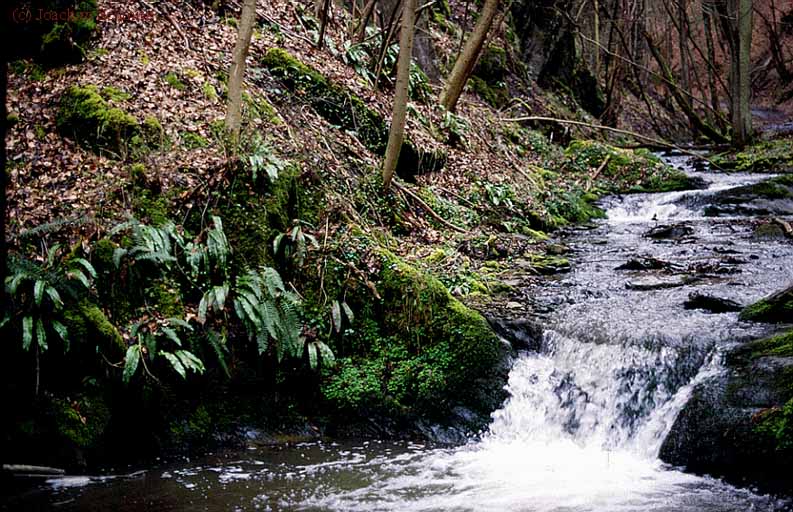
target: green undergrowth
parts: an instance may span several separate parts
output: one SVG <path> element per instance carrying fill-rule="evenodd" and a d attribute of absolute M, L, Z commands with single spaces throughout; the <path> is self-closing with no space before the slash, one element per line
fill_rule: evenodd
<path fill-rule="evenodd" d="M 791 172 L 793 168 L 793 138 L 782 138 L 769 141 L 765 141 L 749 146 L 742 151 L 735 153 L 728 153 L 716 156 L 712 159 L 716 165 L 724 169 L 742 172 Z"/>

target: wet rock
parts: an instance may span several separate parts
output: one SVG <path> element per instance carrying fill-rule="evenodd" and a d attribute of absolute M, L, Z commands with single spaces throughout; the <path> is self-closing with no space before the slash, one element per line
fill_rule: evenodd
<path fill-rule="evenodd" d="M 696 292 L 692 292 L 687 300 L 684 304 L 685 309 L 700 309 L 715 313 L 735 312 L 741 310 L 742 306 L 736 302 L 731 300 L 712 296 Z"/>
<path fill-rule="evenodd" d="M 672 225 L 664 225 L 655 227 L 645 233 L 645 237 L 658 240 L 665 239 L 678 240 L 692 235 L 694 231 L 691 227 L 685 224 L 676 224 Z"/>
<path fill-rule="evenodd" d="M 663 270 L 671 268 L 672 264 L 668 262 L 651 257 L 635 257 L 637 258 L 632 258 L 625 263 L 615 268 L 615 270 L 630 270 L 635 271 L 658 270 Z"/>
<path fill-rule="evenodd" d="M 793 286 L 775 293 L 747 307 L 741 312 L 740 319 L 746 321 L 751 321 L 773 323 L 793 323 Z"/>
<path fill-rule="evenodd" d="M 642 291 L 646 291 L 672 288 L 684 286 L 687 282 L 679 278 L 671 279 L 663 279 L 652 277 L 643 279 L 629 281 L 625 285 L 626 288 L 630 290 Z"/>
<path fill-rule="evenodd" d="M 492 318 L 487 318 L 496 333 L 500 336 L 508 341 L 514 350 L 523 351 L 531 351 L 536 352 L 540 350 L 542 345 L 543 333 L 542 327 L 537 323 L 531 320 L 525 319 L 508 320 Z"/>
<path fill-rule="evenodd" d="M 742 186 L 717 192 L 704 198 L 708 203 L 704 210 L 705 216 L 736 216 L 743 215 L 748 216 L 793 215 L 793 179 L 787 175 L 763 181 L 755 184 Z"/>
<path fill-rule="evenodd" d="M 757 240 L 783 240 L 787 238 L 786 232 L 780 224 L 773 222 L 763 222 L 755 226 L 753 234 L 753 238 Z"/>
<path fill-rule="evenodd" d="M 697 386 L 690 400 L 678 416 L 661 448 L 660 458 L 670 464 L 685 467 L 688 471 L 720 477 L 740 485 L 752 484 L 765 492 L 791 494 L 790 475 L 793 470 L 793 451 L 777 434 L 783 409 L 788 410 L 793 393 L 790 377 L 793 372 L 793 356 L 769 356 L 766 352 L 779 352 L 784 336 L 770 338 L 743 345 L 727 356 L 727 371 Z"/>

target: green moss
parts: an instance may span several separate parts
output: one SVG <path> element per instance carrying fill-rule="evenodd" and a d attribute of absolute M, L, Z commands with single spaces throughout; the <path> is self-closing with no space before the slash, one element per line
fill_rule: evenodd
<path fill-rule="evenodd" d="M 219 96 L 216 89 L 210 82 L 206 81 L 202 83 L 202 92 L 205 97 L 211 101 L 217 101 Z"/>
<path fill-rule="evenodd" d="M 19 123 L 20 118 L 18 113 L 12 112 L 7 114 L 6 121 L 6 125 L 7 127 L 11 127 Z"/>
<path fill-rule="evenodd" d="M 102 310 L 96 305 L 87 301 L 82 301 L 73 308 L 64 311 L 64 319 L 68 329 L 73 343 L 79 343 L 84 345 L 95 346 L 100 349 L 109 357 L 120 357 L 126 351 L 126 345 L 119 331 L 110 321 Z"/>
<path fill-rule="evenodd" d="M 164 129 L 158 119 L 153 116 L 147 116 L 142 124 L 142 135 L 146 144 L 154 148 L 160 147 L 164 146 L 166 142 Z"/>
<path fill-rule="evenodd" d="M 194 410 L 187 412 L 172 420 L 169 427 L 171 442 L 178 446 L 182 446 L 195 447 L 195 445 L 205 445 L 210 442 L 212 434 L 214 433 L 216 424 L 215 420 L 207 407 L 203 405 L 198 405 Z"/>
<path fill-rule="evenodd" d="M 131 95 L 117 88 L 110 86 L 106 86 L 101 89 L 100 93 L 102 97 L 110 101 L 119 102 L 125 101 L 131 98 Z"/>
<path fill-rule="evenodd" d="M 474 76 L 469 79 L 467 86 L 484 101 L 495 108 L 501 108 L 508 102 L 510 98 L 508 89 L 504 86 L 491 86 L 484 80 L 478 77 Z"/>
<path fill-rule="evenodd" d="M 158 191 L 141 188 L 136 188 L 133 200 L 133 207 L 136 218 L 156 226 L 162 225 L 170 220 L 171 216 L 171 206 L 169 198 Z M 145 184 L 148 186 L 148 179 Z"/>
<path fill-rule="evenodd" d="M 40 59 L 50 65 L 81 61 L 86 53 L 87 44 L 96 32 L 97 0 L 80 0 L 68 6 L 70 15 L 66 21 L 52 24 L 50 30 L 41 36 Z M 54 3 L 44 9 L 59 13 L 67 11 L 62 3 Z"/>
<path fill-rule="evenodd" d="M 787 452 L 793 453 L 793 398 L 784 405 L 785 406 L 768 409 L 756 417 L 754 428 L 755 432 L 763 436 L 771 439 L 774 443 L 777 450 Z"/>
<path fill-rule="evenodd" d="M 62 96 L 56 120 L 57 127 L 62 134 L 73 138 L 82 145 L 98 152 L 109 152 L 116 156 L 122 156 L 126 154 L 131 138 L 140 133 L 140 127 L 137 120 L 132 116 L 119 108 L 109 106 L 94 85 L 69 87 Z"/>
<path fill-rule="evenodd" d="M 482 51 L 472 76 L 477 77 L 482 80 L 487 84 L 494 85 L 504 80 L 508 72 L 507 65 L 507 57 L 505 49 L 494 45 L 489 45 Z"/>
<path fill-rule="evenodd" d="M 772 336 L 756 341 L 752 342 L 741 348 L 740 353 L 745 355 L 752 359 L 769 356 L 778 357 L 793 357 L 793 330 L 784 333 Z"/>
<path fill-rule="evenodd" d="M 348 408 L 384 409 L 399 414 L 427 414 L 441 417 L 458 403 L 482 413 L 489 413 L 500 401 L 500 385 L 490 386 L 494 369 L 504 355 L 505 349 L 482 316 L 453 298 L 439 280 L 425 273 L 384 249 L 375 249 L 383 264 L 376 287 L 383 298 L 360 335 L 365 339 L 357 344 L 363 349 L 358 356 L 345 360 L 339 369 L 329 375 L 323 387 L 323 394 L 336 405 L 341 404 Z"/>
<path fill-rule="evenodd" d="M 182 141 L 182 146 L 189 150 L 194 149 L 205 148 L 210 145 L 209 141 L 205 138 L 197 133 L 184 131 L 186 132 L 181 132 L 180 136 Z"/>
<path fill-rule="evenodd" d="M 743 172 L 783 172 L 793 170 L 793 138 L 784 138 L 771 141 L 766 141 L 747 147 L 742 152 L 718 155 L 712 159 L 721 168 Z"/>
<path fill-rule="evenodd" d="M 167 84 L 176 89 L 181 91 L 186 89 L 186 86 L 179 76 L 176 72 L 171 71 L 165 74 L 163 78 Z"/>
<path fill-rule="evenodd" d="M 321 74 L 298 60 L 279 47 L 268 50 L 261 62 L 262 66 L 283 82 L 285 86 L 303 98 L 322 116 L 330 123 L 348 131 L 355 133 L 366 148 L 379 155 L 384 154 L 387 145 L 388 129 L 386 121 L 375 111 L 367 107 L 363 100 L 345 88 L 327 79 Z M 437 171 L 445 165 L 446 155 L 443 151 L 430 152 L 421 150 L 407 137 L 401 150 L 396 173 L 404 178 L 411 179 L 417 174 Z"/>
<path fill-rule="evenodd" d="M 789 288 L 765 298 L 745 308 L 740 314 L 740 320 L 747 321 L 766 322 L 773 323 L 790 322 L 793 317 L 793 288 Z"/>
<path fill-rule="evenodd" d="M 147 288 L 145 292 L 146 301 L 147 305 L 165 317 L 178 318 L 184 318 L 185 312 L 180 291 L 177 284 L 166 278 L 157 281 Z"/>
<path fill-rule="evenodd" d="M 81 396 L 75 400 L 53 399 L 51 409 L 55 427 L 59 435 L 67 442 L 81 449 L 96 449 L 110 420 L 110 412 L 103 400 L 97 397 Z"/>

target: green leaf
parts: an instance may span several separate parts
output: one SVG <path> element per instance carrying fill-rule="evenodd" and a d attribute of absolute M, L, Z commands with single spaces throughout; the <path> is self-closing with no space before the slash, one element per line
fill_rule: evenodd
<path fill-rule="evenodd" d="M 160 354 L 167 359 L 176 372 L 184 379 L 186 378 L 186 371 L 184 367 L 178 357 L 173 354 L 169 352 L 161 351 Z"/>
<path fill-rule="evenodd" d="M 94 278 L 96 278 L 97 274 L 92 264 L 83 258 L 75 258 L 71 261 L 82 266 L 88 273 L 88 274 Z"/>
<path fill-rule="evenodd" d="M 318 357 L 317 348 L 314 343 L 310 343 L 308 346 L 309 361 L 311 369 L 316 369 L 318 365 Z"/>
<path fill-rule="evenodd" d="M 65 350 L 68 350 L 68 330 L 66 326 L 60 322 L 56 320 L 52 320 L 51 324 L 53 329 L 58 335 L 67 345 Z"/>
<path fill-rule="evenodd" d="M 194 372 L 199 373 L 204 373 L 205 367 L 203 363 L 200 359 L 190 352 L 185 350 L 180 350 L 175 352 L 175 354 L 179 359 L 184 367 L 185 368 Z"/>
<path fill-rule="evenodd" d="M 346 316 L 350 324 L 351 323 L 353 322 L 355 317 L 353 312 L 349 305 L 345 302 L 342 302 L 341 305 Z"/>
<path fill-rule="evenodd" d="M 23 350 L 29 350 L 33 339 L 33 320 L 32 316 L 25 316 L 22 321 L 23 333 Z"/>
<path fill-rule="evenodd" d="M 322 359 L 322 364 L 326 366 L 331 367 L 335 365 L 335 356 L 329 346 L 323 342 L 319 341 L 314 342 L 317 346 L 321 355 Z"/>
<path fill-rule="evenodd" d="M 120 267 L 121 260 L 128 252 L 126 248 L 119 247 L 114 250 L 113 255 L 113 262 L 116 269 Z"/>
<path fill-rule="evenodd" d="M 182 341 L 174 330 L 170 328 L 166 327 L 161 327 L 161 331 L 172 341 L 178 346 L 182 347 Z"/>
<path fill-rule="evenodd" d="M 181 327 L 186 329 L 190 331 L 193 331 L 193 327 L 190 323 L 183 319 L 175 317 L 171 317 L 167 319 L 169 323 L 169 324 Z"/>
<path fill-rule="evenodd" d="M 86 289 L 90 289 L 91 285 L 87 277 L 79 270 L 74 269 L 68 272 L 67 275 L 70 279 L 75 279 L 79 281 Z"/>
<path fill-rule="evenodd" d="M 127 350 L 125 360 L 125 364 L 122 377 L 124 384 L 128 383 L 137 370 L 141 354 L 141 348 L 139 344 L 133 344 Z"/>
<path fill-rule="evenodd" d="M 37 318 L 36 323 L 36 330 L 37 342 L 39 347 L 41 351 L 45 351 L 48 347 L 47 342 L 47 338 L 44 324 L 41 318 Z"/>
<path fill-rule="evenodd" d="M 45 291 L 52 301 L 56 309 L 60 309 L 63 305 L 63 303 L 59 293 L 55 288 L 51 286 L 47 286 Z"/>
<path fill-rule="evenodd" d="M 43 297 L 45 288 L 48 284 L 42 280 L 36 280 L 34 284 L 34 299 L 36 306 L 40 307 Z"/>
<path fill-rule="evenodd" d="M 207 299 L 211 291 L 204 293 L 200 301 L 198 309 L 198 313 L 197 317 L 199 322 L 203 325 L 206 321 L 207 309 L 208 303 Z"/>
<path fill-rule="evenodd" d="M 221 338 L 214 330 L 209 330 L 207 333 L 207 338 L 215 352 L 218 362 L 225 373 L 226 377 L 230 377 L 230 372 L 226 363 L 224 354 L 227 350 L 225 346 L 225 338 Z"/>
<path fill-rule="evenodd" d="M 274 255 L 278 255 L 281 246 L 285 236 L 282 232 L 281 234 L 277 235 L 274 240 L 273 243 L 273 251 Z"/>
<path fill-rule="evenodd" d="M 331 318 L 334 329 L 338 334 L 341 330 L 341 321 L 342 323 L 341 314 L 341 309 L 340 305 L 338 301 L 334 301 L 331 308 Z"/>

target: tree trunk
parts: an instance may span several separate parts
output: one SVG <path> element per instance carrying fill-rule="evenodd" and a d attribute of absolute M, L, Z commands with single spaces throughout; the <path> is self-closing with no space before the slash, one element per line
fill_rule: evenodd
<path fill-rule="evenodd" d="M 411 63 L 417 0 L 404 0 L 400 41 L 400 51 L 398 61 L 393 110 L 388 142 L 383 165 L 383 182 L 385 190 L 388 190 L 396 168 L 404 138 L 410 71 Z"/>
<path fill-rule="evenodd" d="M 704 31 L 705 41 L 706 39 L 707 58 L 709 62 L 708 69 L 708 84 L 710 92 L 711 107 L 714 112 L 719 112 L 719 97 L 715 74 L 716 58 L 715 49 L 713 41 L 712 26 L 711 18 L 713 10 L 713 6 L 707 2 L 703 1 L 702 8 Z"/>
<path fill-rule="evenodd" d="M 232 59 L 232 63 L 229 73 L 227 111 L 225 122 L 226 131 L 231 135 L 234 151 L 236 153 L 236 144 L 239 139 L 241 120 L 242 84 L 244 79 L 247 57 L 250 45 L 256 14 L 256 0 L 244 0 L 238 30 L 238 35 Z"/>
<path fill-rule="evenodd" d="M 320 49 L 323 47 L 325 34 L 327 26 L 329 15 L 330 6 L 331 0 L 324 0 L 320 14 L 320 25 L 318 39 L 317 44 L 317 48 Z"/>
<path fill-rule="evenodd" d="M 440 104 L 448 111 L 454 111 L 458 100 L 467 81 L 476 63 L 498 9 L 499 0 L 485 0 L 484 6 L 473 32 L 467 41 L 447 81 L 446 86 L 440 96 Z"/>
<path fill-rule="evenodd" d="M 751 66 L 750 57 L 752 37 L 753 15 L 752 0 L 730 0 L 731 8 L 735 22 L 734 30 L 735 44 L 731 61 L 731 77 L 733 81 L 732 115 L 733 145 L 739 148 L 744 146 L 750 142 L 752 137 L 751 100 Z"/>
<path fill-rule="evenodd" d="M 358 43 L 363 42 L 366 36 L 366 28 L 374 9 L 376 0 L 368 0 L 362 11 L 361 15 L 354 39 Z"/>

